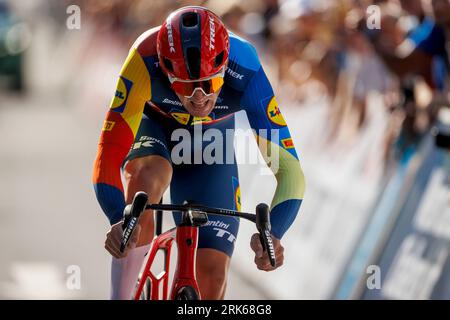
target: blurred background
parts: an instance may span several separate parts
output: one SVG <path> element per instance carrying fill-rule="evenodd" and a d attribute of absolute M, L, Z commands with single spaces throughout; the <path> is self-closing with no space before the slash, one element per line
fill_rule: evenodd
<path fill-rule="evenodd" d="M 450 130 L 449 89 L 450 0 L 248 0 L 244 1 L 104 0 L 75 1 L 47 0 L 0 0 L 0 258 L 0 299 L 109 299 L 110 257 L 102 247 L 109 225 L 96 200 L 91 183 L 91 174 L 102 123 L 115 89 L 117 77 L 130 46 L 143 31 L 161 24 L 170 11 L 185 5 L 204 5 L 220 15 L 228 28 L 256 46 L 294 140 L 307 181 L 305 199 L 297 219 L 284 238 L 286 265 L 272 273 L 259 272 L 254 265 L 248 242 L 255 227 L 242 221 L 232 264 L 226 299 L 450 299 L 450 163 L 448 137 Z M 253 211 L 257 202 L 269 202 L 274 192 L 274 177 L 258 175 L 258 166 L 240 165 L 242 210 Z M 68 6 L 76 4 L 80 9 L 80 28 L 71 28 L 67 20 L 75 13 Z M 80 275 L 80 287 L 70 285 L 74 272 Z M 249 126 L 244 113 L 236 118 L 241 127 Z M 238 157 L 244 147 L 237 143 Z"/>

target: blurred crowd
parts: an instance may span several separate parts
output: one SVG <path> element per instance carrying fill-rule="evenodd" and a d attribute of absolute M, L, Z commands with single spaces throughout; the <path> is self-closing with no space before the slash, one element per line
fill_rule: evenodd
<path fill-rule="evenodd" d="M 94 0 L 60 1 L 45 1 L 51 19 L 64 23 L 66 6 L 73 4 L 80 6 L 84 22 L 88 22 L 94 39 L 109 35 L 114 37 L 115 45 L 128 49 L 138 35 L 147 29 L 161 24 L 166 16 L 173 10 L 185 5 L 200 5 L 208 7 L 221 16 L 230 30 L 252 42 L 257 48 L 277 93 L 286 104 L 301 107 L 303 102 L 319 97 L 329 98 L 329 110 L 327 118 L 327 141 L 331 144 L 355 139 L 368 122 L 367 109 L 368 98 L 373 94 L 381 94 L 383 103 L 378 106 L 378 111 L 388 114 L 389 128 L 386 132 L 384 156 L 386 163 L 406 157 L 433 125 L 439 109 L 449 105 L 448 83 L 450 66 L 447 47 L 450 35 L 450 0 L 248 0 L 244 1 L 230 0 L 189 1 L 177 0 Z M 0 16 L 5 16 L 7 2 L 0 0 Z M 0 59 L 4 59 L 4 48 L 0 45 Z M 0 73 L 6 73 L 6 69 L 0 62 Z M 16 84 L 15 89 L 23 88 Z"/>

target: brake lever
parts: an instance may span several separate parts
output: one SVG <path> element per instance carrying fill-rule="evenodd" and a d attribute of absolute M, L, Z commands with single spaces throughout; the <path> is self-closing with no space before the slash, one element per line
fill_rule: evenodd
<path fill-rule="evenodd" d="M 261 230 L 259 236 L 260 236 L 260 240 L 263 248 L 263 251 L 267 251 L 270 263 L 272 267 L 276 267 L 276 263 L 275 252 L 273 243 L 271 235 L 269 230 Z"/>
<path fill-rule="evenodd" d="M 272 239 L 270 232 L 271 228 L 269 214 L 269 208 L 266 204 L 262 203 L 256 207 L 256 224 L 259 235 L 260 241 L 264 251 L 268 252 L 267 253 L 272 267 L 276 267 L 275 251 Z"/>
<path fill-rule="evenodd" d="M 136 227 L 138 218 L 136 217 L 129 217 L 126 226 L 125 225 L 125 221 L 122 227 L 123 229 L 123 234 L 121 243 L 120 248 L 120 252 L 123 253 L 128 244 L 128 243 L 135 228 Z"/>
<path fill-rule="evenodd" d="M 145 209 L 148 199 L 148 195 L 144 192 L 137 192 L 134 197 L 131 205 L 127 205 L 124 210 L 124 222 L 122 226 L 123 232 L 122 239 L 120 247 L 120 252 L 123 253 L 128 244 L 128 243 L 135 228 L 137 226 L 138 220 L 141 214 Z"/>

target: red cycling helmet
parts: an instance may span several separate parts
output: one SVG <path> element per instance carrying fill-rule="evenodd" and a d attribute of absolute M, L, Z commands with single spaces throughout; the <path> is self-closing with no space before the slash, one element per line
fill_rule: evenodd
<path fill-rule="evenodd" d="M 188 6 L 179 9 L 170 14 L 161 27 L 157 39 L 157 49 L 160 66 L 165 73 L 166 73 L 174 88 L 174 82 L 178 81 L 185 84 L 200 80 L 211 78 L 220 73 L 223 77 L 226 63 L 228 59 L 229 51 L 229 37 L 228 32 L 218 16 L 206 8 L 198 6 Z"/>

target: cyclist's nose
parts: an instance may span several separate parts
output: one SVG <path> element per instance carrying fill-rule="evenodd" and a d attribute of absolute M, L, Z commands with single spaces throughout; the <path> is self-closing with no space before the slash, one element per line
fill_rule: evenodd
<path fill-rule="evenodd" d="M 191 99 L 197 102 L 204 101 L 206 97 L 205 93 L 201 90 L 198 88 L 197 87 Z"/>

